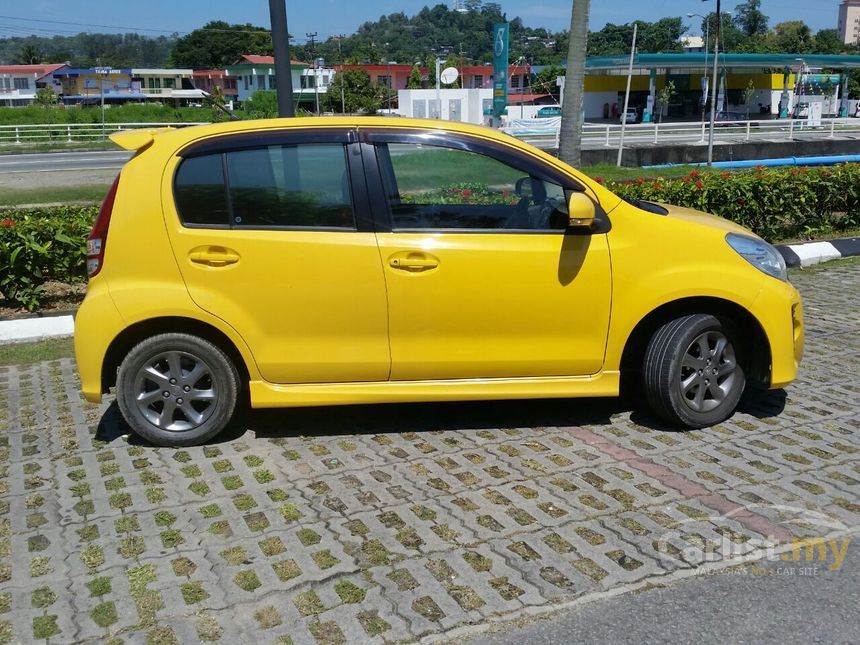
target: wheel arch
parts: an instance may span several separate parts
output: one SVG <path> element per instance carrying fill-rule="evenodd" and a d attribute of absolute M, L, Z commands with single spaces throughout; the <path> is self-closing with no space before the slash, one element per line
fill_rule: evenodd
<path fill-rule="evenodd" d="M 236 367 L 243 385 L 247 384 L 250 379 L 248 366 L 242 353 L 230 337 L 215 326 L 199 320 L 177 316 L 144 319 L 125 328 L 109 345 L 103 360 L 101 375 L 102 392 L 106 393 L 116 382 L 118 369 L 123 359 L 136 344 L 149 337 L 165 333 L 185 333 L 200 337 L 214 344 L 227 354 Z"/>
<path fill-rule="evenodd" d="M 629 334 L 625 343 L 620 362 L 620 368 L 622 379 L 622 390 L 637 387 L 643 358 L 648 344 L 655 331 L 665 323 L 683 316 L 695 314 L 711 314 L 737 332 L 735 336 L 743 343 L 741 350 L 748 381 L 765 386 L 770 383 L 771 349 L 770 342 L 759 320 L 746 308 L 732 301 L 716 297 L 703 296 L 679 299 L 664 304 L 651 311 L 638 322 Z"/>

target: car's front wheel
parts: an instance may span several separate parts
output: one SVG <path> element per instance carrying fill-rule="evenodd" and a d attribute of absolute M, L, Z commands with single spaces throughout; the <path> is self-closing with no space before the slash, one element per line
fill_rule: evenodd
<path fill-rule="evenodd" d="M 644 389 L 650 406 L 654 412 L 671 424 L 691 428 L 701 428 L 714 425 L 726 419 L 735 411 L 746 384 L 744 371 L 739 358 L 734 331 L 713 315 L 696 314 L 678 318 L 665 324 L 654 333 L 646 350 L 643 366 Z"/>
<path fill-rule="evenodd" d="M 230 421 L 236 409 L 239 391 L 239 376 L 235 365 L 221 349 L 203 338 L 187 334 L 169 333 L 151 337 L 134 346 L 120 365 L 117 380 L 117 401 L 123 416 L 135 432 L 152 443 L 163 446 L 189 446 L 203 443 L 223 430 Z"/>

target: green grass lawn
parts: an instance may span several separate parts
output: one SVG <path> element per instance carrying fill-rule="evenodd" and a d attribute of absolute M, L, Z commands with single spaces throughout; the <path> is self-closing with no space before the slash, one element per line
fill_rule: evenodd
<path fill-rule="evenodd" d="M 5 345 L 0 346 L 0 366 L 24 364 L 68 358 L 74 355 L 72 338 L 61 338 L 36 342 Z"/>
<path fill-rule="evenodd" d="M 26 204 L 39 204 L 85 202 L 99 203 L 103 200 L 109 189 L 109 184 L 89 185 L 65 187 L 51 187 L 31 189 L 7 190 L 0 191 L 0 207 L 11 207 Z"/>
<path fill-rule="evenodd" d="M 27 154 L 57 152 L 77 152 L 111 150 L 115 151 L 119 150 L 118 146 L 110 141 L 106 141 L 94 140 L 96 141 L 76 142 L 28 143 L 4 145 L 0 146 L 0 155 Z"/>

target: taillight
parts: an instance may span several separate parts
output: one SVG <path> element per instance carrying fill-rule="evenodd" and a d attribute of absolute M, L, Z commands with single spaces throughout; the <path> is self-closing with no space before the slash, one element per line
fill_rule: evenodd
<path fill-rule="evenodd" d="M 98 274 L 103 266 L 107 235 L 120 177 L 118 175 L 114 181 L 102 204 L 92 229 L 87 239 L 86 249 L 88 278 L 92 278 Z"/>

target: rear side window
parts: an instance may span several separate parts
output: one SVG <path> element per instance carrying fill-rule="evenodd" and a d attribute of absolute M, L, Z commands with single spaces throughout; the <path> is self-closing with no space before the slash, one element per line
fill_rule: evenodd
<path fill-rule="evenodd" d="M 355 228 L 344 145 L 338 144 L 304 144 L 293 146 L 273 146 L 227 153 L 230 198 L 233 203 L 233 226 Z"/>
<path fill-rule="evenodd" d="M 184 224 L 195 226 L 220 226 L 260 228 L 316 228 L 355 229 L 355 222 L 345 146 L 338 144 L 321 144 L 276 145 L 189 158 L 182 162 L 176 175 L 175 194 L 178 211 Z"/>
<path fill-rule="evenodd" d="M 229 222 L 229 210 L 225 188 L 223 168 L 221 155 L 209 155 L 187 159 L 180 165 L 175 182 L 175 197 L 178 210 L 184 223 L 194 225 L 210 225 L 227 226 Z"/>

